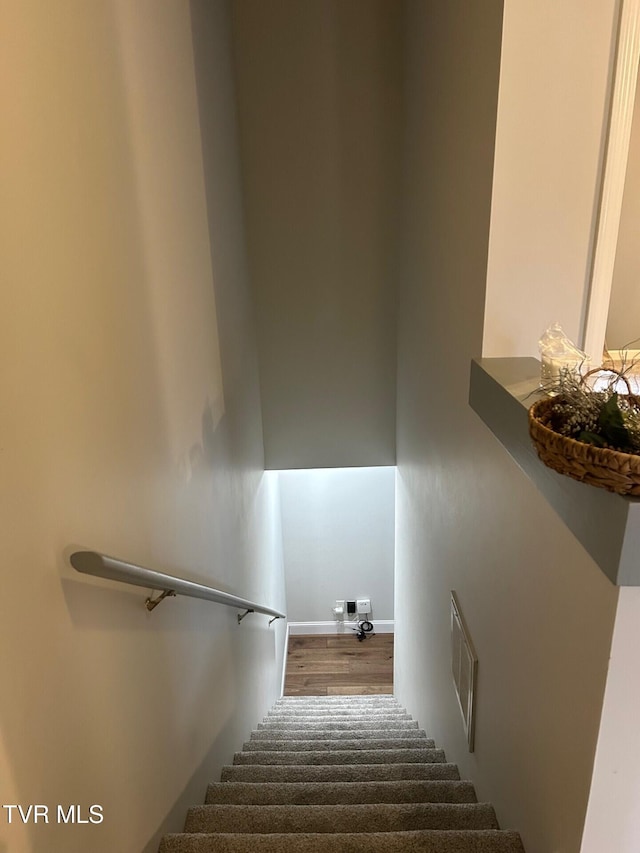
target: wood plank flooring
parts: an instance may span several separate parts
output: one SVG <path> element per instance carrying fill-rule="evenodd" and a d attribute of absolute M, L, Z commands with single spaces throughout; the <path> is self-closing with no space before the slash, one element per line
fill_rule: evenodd
<path fill-rule="evenodd" d="M 378 634 L 367 637 L 364 641 L 358 641 L 355 635 L 299 635 L 290 637 L 287 655 L 287 666 L 284 695 L 336 695 L 393 694 L 393 634 Z"/>

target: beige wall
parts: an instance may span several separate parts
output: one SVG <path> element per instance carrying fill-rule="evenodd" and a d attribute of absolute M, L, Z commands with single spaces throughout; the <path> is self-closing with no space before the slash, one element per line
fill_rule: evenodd
<path fill-rule="evenodd" d="M 482 354 L 489 357 L 538 355 L 538 338 L 553 322 L 560 322 L 570 339 L 582 342 L 592 245 L 600 187 L 599 172 L 603 149 L 608 75 L 615 30 L 616 0 L 540 0 L 523 2 L 505 1 L 485 315 Z"/>
<path fill-rule="evenodd" d="M 617 594 L 532 485 L 467 406 L 469 358 L 480 353 L 482 344 L 503 3 L 414 2 L 408 5 L 405 239 L 400 299 L 398 399 L 398 468 L 396 552 L 396 693 L 475 783 L 480 797 L 494 802 L 501 825 L 521 831 L 527 853 L 578 853 L 599 722 Z M 479 657 L 476 749 L 468 754 L 450 671 L 449 596 L 456 589 Z M 526 308 L 535 297 L 534 282 L 548 280 L 545 251 L 534 252 L 536 229 L 528 235 L 532 246 L 525 279 L 512 278 L 512 298 Z M 584 15 L 575 15 L 567 32 L 549 30 L 548 37 L 575 46 L 575 62 L 583 64 L 582 46 L 591 41 L 598 3 L 588 4 Z M 567 215 L 567 228 L 580 230 L 588 216 L 571 194 L 559 193 L 552 199 Z M 527 221 L 526 197 L 511 213 Z M 550 86 L 545 72 L 538 79 L 540 88 Z M 526 329 L 532 342 L 538 330 Z M 535 311 L 528 318 L 537 326 Z"/>
<path fill-rule="evenodd" d="M 192 4 L 199 41 L 194 59 L 190 9 L 186 2 L 103 0 L 43 4 L 37 0 L 0 3 L 0 84 L 3 112 L 0 139 L 0 257 L 1 514 L 0 652 L 3 684 L 0 699 L 0 786 L 2 803 L 47 804 L 55 812 L 56 804 L 103 805 L 105 818 L 101 826 L 7 825 L 5 811 L 0 816 L 0 850 L 14 853 L 155 851 L 160 830 L 181 828 L 187 802 L 202 802 L 206 780 L 213 779 L 278 692 L 283 626 L 268 629 L 266 617 L 247 618 L 239 628 L 233 610 L 189 599 L 168 600 L 150 615 L 143 609 L 144 590 L 77 576 L 63 560 L 64 548 L 74 543 L 163 570 L 172 571 L 278 607 L 284 606 L 277 495 L 264 473 L 256 358 L 246 287 L 225 3 Z M 197 86 L 206 114 L 201 145 Z"/>
<path fill-rule="evenodd" d="M 319 2 L 243 0 L 234 4 L 234 29 L 243 169 L 250 260 L 257 307 L 266 462 L 268 468 L 296 468 L 389 465 L 395 462 L 395 229 L 397 221 L 397 144 L 400 125 L 400 4 L 381 0 L 323 0 Z"/>

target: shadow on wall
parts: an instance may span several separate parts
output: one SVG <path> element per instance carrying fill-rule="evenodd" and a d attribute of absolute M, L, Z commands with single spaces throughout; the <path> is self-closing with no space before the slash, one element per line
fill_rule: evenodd
<path fill-rule="evenodd" d="M 210 3 L 205 0 L 190 0 L 193 47 L 211 254 L 216 306 L 219 320 L 218 329 L 226 411 L 230 416 L 229 430 L 234 431 L 239 425 L 244 410 L 237 396 L 238 389 L 245 389 L 247 398 L 259 393 L 257 355 L 255 345 L 247 347 L 247 341 L 255 342 L 253 312 L 248 286 L 248 275 L 241 194 L 241 177 L 238 149 L 234 87 L 229 72 L 232 62 L 229 44 L 214 36 L 216 27 L 229 29 L 228 10 L 221 3 L 213 13 Z M 252 419 L 251 438 L 259 438 L 258 446 L 262 448 L 262 425 L 260 417 Z M 219 127 L 220 117 L 212 107 L 214 103 L 222 103 L 227 120 L 223 134 Z M 256 467 L 264 471 L 264 461 L 261 456 L 256 462 Z"/>
<path fill-rule="evenodd" d="M 220 744 L 231 742 L 233 734 L 233 726 L 231 721 L 227 721 L 224 727 L 220 730 L 216 739 L 172 806 L 168 811 L 164 819 L 143 849 L 140 853 L 157 853 L 161 838 L 168 833 L 176 831 L 176 827 L 184 823 L 188 807 L 199 802 L 204 802 L 206 787 L 211 780 L 210 775 L 211 767 L 217 765 L 217 759 L 220 752 Z M 194 801 L 193 791 L 202 791 L 199 799 Z"/>
<path fill-rule="evenodd" d="M 223 764 L 231 762 L 232 756 L 228 753 L 229 743 L 239 750 L 242 742 L 249 739 L 250 729 L 243 730 L 239 724 L 237 715 L 231 714 L 220 728 L 216 729 L 216 736 L 206 754 L 188 781 L 161 823 L 141 853 L 156 853 L 163 834 L 179 831 L 177 827 L 182 828 L 189 806 L 204 804 L 208 783 L 219 781 Z M 268 625 L 266 616 L 255 614 L 251 623 L 245 620 L 238 630 L 240 637 L 239 642 L 234 644 L 232 672 L 238 672 L 242 664 L 242 658 L 249 646 L 260 648 L 258 652 L 260 671 L 265 674 L 273 666 L 277 657 L 277 645 L 279 638 L 274 626 L 269 629 L 271 642 L 266 642 L 265 631 Z M 213 673 L 205 685 L 209 691 L 216 682 Z M 258 720 L 252 722 L 253 729 Z M 220 755 L 226 756 L 221 762 Z M 258 683 L 261 675 L 257 675 Z"/>
<path fill-rule="evenodd" d="M 92 543 L 75 544 L 67 547 L 57 563 L 68 614 L 76 628 L 91 630 L 98 628 L 109 630 L 146 630 L 153 616 L 143 604 L 151 591 L 121 583 L 84 576 L 81 580 L 68 561 L 74 551 L 93 550 Z M 220 418 L 216 416 L 208 399 L 203 410 L 201 441 L 193 444 L 181 462 L 182 500 L 192 505 L 190 511 L 183 513 L 187 520 L 194 519 L 193 535 L 198 535 L 198 526 L 204 523 L 213 533 L 212 540 L 219 549 L 223 539 L 238 521 L 222 496 L 216 497 L 217 468 L 224 455 L 226 439 L 225 415 Z M 153 570 L 164 571 L 194 581 L 212 585 L 225 592 L 239 594 L 235 587 L 203 573 L 187 569 L 184 564 L 167 561 L 145 566 Z M 219 511 L 202 520 L 199 505 L 204 489 L 211 492 L 212 501 L 206 507 L 214 506 Z M 185 630 L 192 630 L 198 627 L 187 621 L 181 626 Z M 118 559 L 127 560 L 131 556 L 126 554 L 109 554 Z M 168 607 L 163 607 L 164 612 L 172 608 L 170 602 Z M 180 624 L 176 623 L 175 628 L 180 629 Z"/>

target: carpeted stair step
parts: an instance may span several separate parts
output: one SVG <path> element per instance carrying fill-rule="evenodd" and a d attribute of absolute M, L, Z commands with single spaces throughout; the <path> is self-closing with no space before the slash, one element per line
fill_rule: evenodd
<path fill-rule="evenodd" d="M 234 754 L 233 764 L 364 764 L 414 763 L 426 763 L 445 762 L 444 751 L 437 749 L 415 749 L 405 748 L 389 749 L 379 748 L 377 749 L 358 749 L 344 750 L 336 749 L 316 751 L 243 751 Z"/>
<path fill-rule="evenodd" d="M 318 702 L 317 703 L 279 704 L 273 705 L 269 710 L 273 713 L 283 713 L 299 711 L 320 710 L 336 713 L 352 711 L 363 713 L 385 712 L 392 713 L 399 711 L 406 711 L 406 707 L 394 700 L 393 702 L 381 703 L 370 703 L 367 705 L 360 703 L 351 703 L 329 704 Z"/>
<path fill-rule="evenodd" d="M 343 696 L 292 696 L 284 697 L 274 703 L 273 708 L 290 707 L 343 707 L 368 708 L 384 706 L 389 707 L 398 707 L 401 703 L 394 697 L 390 695 L 351 696 L 347 695 Z"/>
<path fill-rule="evenodd" d="M 326 720 L 338 722 L 370 722 L 383 720 L 394 721 L 412 720 L 411 715 L 403 711 L 377 711 L 366 714 L 355 710 L 349 711 L 332 712 L 320 710 L 306 709 L 306 711 L 296 711 L 277 713 L 269 712 L 262 722 L 278 722 L 291 723 L 295 721 L 320 722 Z"/>
<path fill-rule="evenodd" d="M 384 700 L 372 699 L 368 701 L 360 701 L 356 702 L 346 701 L 349 697 L 345 697 L 342 701 L 329 702 L 326 697 L 315 697 L 316 701 L 304 701 L 292 698 L 288 701 L 280 701 L 271 706 L 270 710 L 274 712 L 283 711 L 311 709 L 338 711 L 355 710 L 362 712 L 369 712 L 380 710 L 396 711 L 404 709 L 403 705 L 394 699 Z"/>
<path fill-rule="evenodd" d="M 366 729 L 356 728 L 345 730 L 335 730 L 326 728 L 315 730 L 301 730 L 296 728 L 277 731 L 260 729 L 251 732 L 250 741 L 261 741 L 265 742 L 275 739 L 288 741 L 335 740 L 367 739 L 378 740 L 390 738 L 395 739 L 426 739 L 426 731 L 417 729 Z"/>
<path fill-rule="evenodd" d="M 361 702 L 341 702 L 329 703 L 325 701 L 309 702 L 283 702 L 274 704 L 269 710 L 274 713 L 307 710 L 323 710 L 337 713 L 347 711 L 357 711 L 361 713 L 370 713 L 378 711 L 394 712 L 400 710 L 406 710 L 406 708 L 394 699 L 393 701 L 379 702 L 381 701 Z"/>
<path fill-rule="evenodd" d="M 351 726 L 354 730 L 359 729 L 364 723 L 371 723 L 373 729 L 403 728 L 405 723 L 415 722 L 408 718 L 391 718 L 387 716 L 376 718 L 339 718 L 331 717 L 309 717 L 290 719 L 272 718 L 265 718 L 261 724 L 268 727 L 276 724 L 283 727 L 279 730 L 292 729 L 304 729 L 310 724 L 316 724 L 318 731 L 327 725 L 331 726 L 337 724 L 344 726 Z"/>
<path fill-rule="evenodd" d="M 313 731 L 347 731 L 352 730 L 361 731 L 378 729 L 381 725 L 387 730 L 419 730 L 419 725 L 417 720 L 388 720 L 382 723 L 368 719 L 356 721 L 337 721 L 333 718 L 329 717 L 325 719 L 315 720 L 308 722 L 302 722 L 297 719 L 294 721 L 262 722 L 257 724 L 257 730 L 266 731 L 287 732 L 293 725 L 296 730 Z"/>
<path fill-rule="evenodd" d="M 401 763 L 345 765 L 311 765 L 307 764 L 293 765 L 264 765 L 248 764 L 223 766 L 221 774 L 221 782 L 358 782 L 365 781 L 444 780 L 460 780 L 457 765 L 450 763 Z"/>
<path fill-rule="evenodd" d="M 516 832 L 489 830 L 463 831 L 423 831 L 380 833 L 294 834 L 290 835 L 279 833 L 260 835 L 232 834 L 181 834 L 164 836 L 158 853 L 524 853 L 519 836 Z"/>
<path fill-rule="evenodd" d="M 322 711 L 336 713 L 354 712 L 361 713 L 374 713 L 381 712 L 394 713 L 398 711 L 406 711 L 406 708 L 398 702 L 388 702 L 388 703 L 364 705 L 360 703 L 345 703 L 332 705 L 323 703 L 294 703 L 274 705 L 269 709 L 269 713 L 290 713 L 316 711 Z"/>
<path fill-rule="evenodd" d="M 209 785 L 205 804 L 188 810 L 184 833 L 164 836 L 159 853 L 396 853 L 525 853 L 517 832 L 500 831 L 492 805 L 477 802 L 473 784 L 460 780 L 457 766 L 446 762 L 445 756 L 393 696 L 348 697 L 285 697 L 276 703 L 221 775 L 221 782 Z"/>
<path fill-rule="evenodd" d="M 361 705 L 365 705 L 370 703 L 397 702 L 397 698 L 392 694 L 371 694 L 359 695 L 347 694 L 345 695 L 298 696 L 283 696 L 275 700 L 275 705 L 286 704 L 311 704 L 315 703 L 322 704 L 337 704 L 348 703 Z"/>
<path fill-rule="evenodd" d="M 318 705 L 336 707 L 334 706 L 346 705 L 360 707 L 369 707 L 375 705 L 395 705 L 399 704 L 395 696 L 391 694 L 387 695 L 377 694 L 373 695 L 353 696 L 355 695 L 336 696 L 288 696 L 282 697 L 275 702 L 275 707 L 286 706 L 297 706 Z"/>
<path fill-rule="evenodd" d="M 346 750 L 366 750 L 415 749 L 434 748 L 434 741 L 424 738 L 385 738 L 377 739 L 365 738 L 342 739 L 280 740 L 251 740 L 243 744 L 243 751 L 247 752 L 258 751 L 278 752 L 283 751 L 289 752 Z"/>
<path fill-rule="evenodd" d="M 211 783 L 208 787 L 205 803 L 210 804 L 256 804 L 269 805 L 292 804 L 298 805 L 317 804 L 445 802 L 454 803 L 476 803 L 474 784 L 466 781 L 409 781 L 317 782 L 229 782 Z"/>
<path fill-rule="evenodd" d="M 380 803 L 374 804 L 326 805 L 211 805 L 194 806 L 188 810 L 184 832 L 258 833 L 383 832 L 434 829 L 498 829 L 497 821 L 492 805 L 484 803 L 405 803 L 399 804 Z"/>
<path fill-rule="evenodd" d="M 360 696 L 349 695 L 321 696 L 289 696 L 283 697 L 275 702 L 273 707 L 289 707 L 312 706 L 335 707 L 341 706 L 366 708 L 383 705 L 388 706 L 396 706 L 400 704 L 396 698 L 389 694 L 384 695 L 376 694 Z"/>
<path fill-rule="evenodd" d="M 301 702 L 277 703 L 268 710 L 274 713 L 311 710 L 322 710 L 337 713 L 348 711 L 356 711 L 362 713 L 372 713 L 380 711 L 390 712 L 405 711 L 405 707 L 395 700 L 385 702 L 373 701 L 368 703 L 362 702 L 344 702 L 328 703 L 324 701 L 310 702 Z"/>

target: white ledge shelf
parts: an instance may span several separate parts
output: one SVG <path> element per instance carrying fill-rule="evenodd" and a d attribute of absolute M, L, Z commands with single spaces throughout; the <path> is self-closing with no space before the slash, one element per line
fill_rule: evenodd
<path fill-rule="evenodd" d="M 538 458 L 529 436 L 528 423 L 528 410 L 539 394 L 540 361 L 533 358 L 485 358 L 473 360 L 471 366 L 469 402 L 472 407 L 538 489 L 611 582 L 620 586 L 640 586 L 640 500 L 621 496 L 578 482 L 547 467 Z"/>

